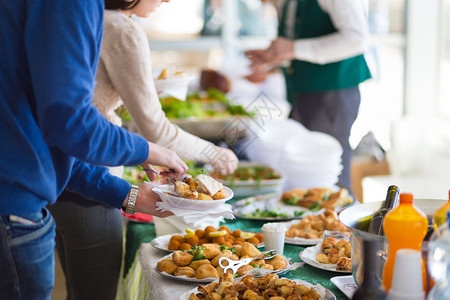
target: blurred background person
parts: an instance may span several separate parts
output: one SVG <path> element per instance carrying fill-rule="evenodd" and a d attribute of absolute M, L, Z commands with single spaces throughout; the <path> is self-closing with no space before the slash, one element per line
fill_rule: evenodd
<path fill-rule="evenodd" d="M 289 0 L 278 1 L 266 0 L 266 2 L 275 2 L 279 16 L 278 38 L 265 50 L 250 50 L 245 53 L 250 60 L 253 73 L 246 78 L 252 82 L 261 82 L 277 67 L 281 67 L 286 81 L 287 97 L 292 106 L 290 117 L 298 121 L 310 130 L 324 132 L 336 138 L 343 147 L 342 161 L 343 169 L 337 185 L 351 190 L 350 166 L 352 150 L 349 141 L 351 128 L 357 116 L 361 99 L 358 84 L 372 77 L 363 55 L 367 45 L 369 33 L 365 9 L 362 1 L 344 0 L 307 0 L 303 1 Z"/>

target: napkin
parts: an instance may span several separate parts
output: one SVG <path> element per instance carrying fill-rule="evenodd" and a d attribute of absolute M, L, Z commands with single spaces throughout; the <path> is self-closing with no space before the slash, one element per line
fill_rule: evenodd
<path fill-rule="evenodd" d="M 173 207 L 168 203 L 163 201 L 161 202 L 157 202 L 157 209 L 163 211 L 169 211 L 187 223 L 191 223 L 198 222 L 205 219 L 214 219 L 222 217 L 222 218 L 233 219 L 235 218 L 232 209 L 231 205 L 227 204 L 223 204 L 219 206 L 213 208 L 200 210 L 191 210 L 184 208 Z"/>

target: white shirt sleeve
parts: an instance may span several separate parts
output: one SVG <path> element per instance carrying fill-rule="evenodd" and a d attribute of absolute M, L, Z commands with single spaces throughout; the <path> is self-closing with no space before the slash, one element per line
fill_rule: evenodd
<path fill-rule="evenodd" d="M 323 11 L 329 14 L 334 26 L 337 30 L 337 32 L 314 38 L 297 39 L 294 43 L 294 53 L 296 59 L 318 64 L 323 64 L 335 62 L 355 56 L 363 53 L 367 46 L 369 33 L 364 4 L 362 0 L 317 0 Z"/>

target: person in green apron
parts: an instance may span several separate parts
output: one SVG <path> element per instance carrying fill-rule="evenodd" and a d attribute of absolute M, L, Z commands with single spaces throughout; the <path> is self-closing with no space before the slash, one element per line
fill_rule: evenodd
<path fill-rule="evenodd" d="M 363 55 L 368 39 L 368 28 L 367 19 L 362 1 L 354 0 L 282 0 L 273 2 L 278 7 L 279 19 L 278 38 L 274 40 L 266 50 L 250 50 L 245 53 L 251 62 L 252 74 L 247 77 L 250 82 L 261 82 L 276 68 L 280 67 L 285 77 L 288 101 L 293 105 L 290 117 L 298 121 L 310 130 L 323 132 L 329 134 L 337 139 L 343 147 L 342 162 L 343 170 L 339 178 L 338 186 L 347 188 L 351 192 L 350 164 L 352 151 L 349 141 L 351 128 L 357 116 L 361 99 L 358 84 L 372 77 Z"/>

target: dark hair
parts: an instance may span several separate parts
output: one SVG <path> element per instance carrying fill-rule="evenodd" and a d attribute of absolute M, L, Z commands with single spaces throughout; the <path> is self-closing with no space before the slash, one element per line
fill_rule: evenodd
<path fill-rule="evenodd" d="M 117 9 L 128 10 L 133 8 L 141 1 L 139 0 L 105 0 L 105 9 Z"/>

